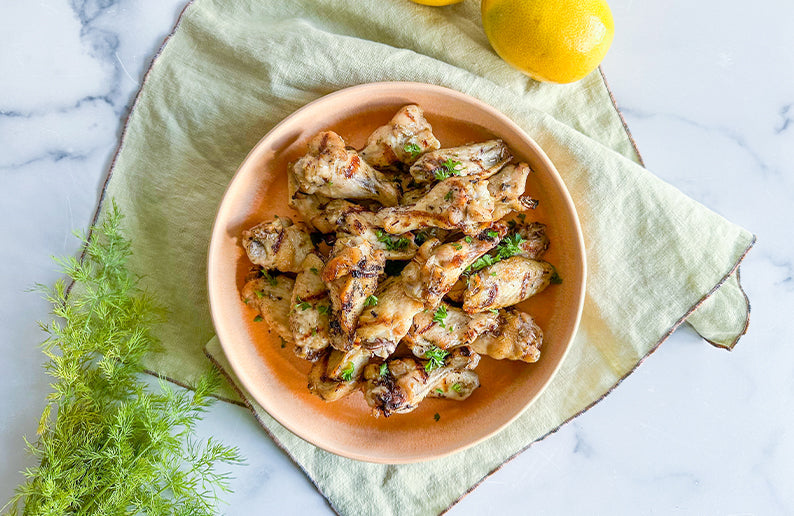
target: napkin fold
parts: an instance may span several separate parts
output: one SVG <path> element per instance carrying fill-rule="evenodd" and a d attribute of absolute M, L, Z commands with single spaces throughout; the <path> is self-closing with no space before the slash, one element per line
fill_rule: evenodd
<path fill-rule="evenodd" d="M 195 0 L 185 8 L 175 29 L 152 64 L 130 114 L 97 211 L 98 218 L 113 197 L 126 215 L 125 228 L 133 243 L 132 268 L 143 275 L 143 284 L 170 308 L 169 322 L 159 331 L 165 351 L 147 360 L 149 371 L 189 387 L 208 366 L 206 352 L 233 380 L 220 397 L 249 404 L 264 428 L 304 470 L 337 511 L 344 514 L 419 514 L 443 511 L 505 461 L 601 399 L 686 319 L 708 342 L 730 349 L 746 329 L 750 307 L 739 283 L 737 267 L 754 242 L 753 235 L 692 200 L 645 170 L 599 71 L 572 85 L 550 85 L 534 82 L 505 64 L 491 49 L 480 25 L 478 3 L 471 0 L 442 9 L 419 6 L 405 0 L 269 0 Z M 557 376 L 530 409 L 500 433 L 467 451 L 419 465 L 388 466 L 356 462 L 321 451 L 285 430 L 238 388 L 212 329 L 206 290 L 206 251 L 217 206 L 234 172 L 255 143 L 285 116 L 320 96 L 351 85 L 384 80 L 420 81 L 449 87 L 481 99 L 509 116 L 538 142 L 558 168 L 576 204 L 584 232 L 588 264 L 587 295 L 580 329 Z"/>

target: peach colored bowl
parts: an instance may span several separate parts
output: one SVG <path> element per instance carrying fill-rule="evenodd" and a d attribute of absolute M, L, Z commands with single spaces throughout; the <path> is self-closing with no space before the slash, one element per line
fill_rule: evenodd
<path fill-rule="evenodd" d="M 404 82 L 365 84 L 335 92 L 304 106 L 281 122 L 256 145 L 233 178 L 219 208 L 210 243 L 208 271 L 209 297 L 214 325 L 228 359 L 244 387 L 267 412 L 296 435 L 329 452 L 354 459 L 380 463 L 410 463 L 437 458 L 469 447 L 496 433 L 527 409 L 549 383 L 565 356 L 578 325 L 584 300 L 585 254 L 581 228 L 571 199 L 553 164 L 533 140 L 507 117 L 480 101 L 459 92 L 432 85 Z M 360 392 L 334 403 L 326 403 L 307 392 L 309 363 L 295 357 L 289 346 L 283 348 L 277 335 L 263 322 L 254 322 L 255 312 L 241 302 L 239 293 L 250 264 L 240 244 L 241 231 L 276 214 L 301 218 L 287 206 L 286 165 L 306 152 L 307 141 L 320 130 L 334 129 L 351 145 L 361 149 L 371 131 L 388 121 L 400 106 L 414 102 L 423 108 L 443 148 L 494 137 L 503 138 L 518 157 L 529 163 L 534 173 L 529 176 L 527 191 L 541 203 L 527 218 L 545 223 L 552 244 L 545 258 L 555 265 L 564 283 L 554 285 L 521 305 L 543 327 L 545 337 L 540 362 L 531 364 L 482 358 L 478 371 L 482 385 L 468 400 L 461 402 L 427 399 L 412 413 L 374 419 Z"/>

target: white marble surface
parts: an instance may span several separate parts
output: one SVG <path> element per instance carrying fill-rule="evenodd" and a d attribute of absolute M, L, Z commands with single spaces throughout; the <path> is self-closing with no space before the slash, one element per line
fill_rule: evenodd
<path fill-rule="evenodd" d="M 793 254 L 794 148 L 794 4 L 789 0 L 736 1 L 611 0 L 618 34 L 603 67 L 649 168 L 707 206 L 758 234 L 759 241 L 742 266 L 742 280 L 754 308 L 749 331 L 732 354 L 710 347 L 685 328 L 679 331 L 600 404 L 509 463 L 450 511 L 454 514 L 538 513 L 543 514 L 794 514 L 794 333 L 790 320 L 794 309 Z M 37 342 L 42 339 L 35 322 L 47 318 L 47 305 L 26 290 L 36 282 L 51 283 L 56 279 L 49 256 L 76 253 L 77 244 L 70 231 L 88 225 L 124 117 L 151 57 L 169 32 L 185 0 L 50 0 L 43 2 L 0 0 L 0 221 L 0 275 L 0 345 L 4 357 L 0 367 L 0 507 L 32 461 L 23 451 L 22 435 L 33 435 L 48 387 Z M 218 403 L 199 430 L 239 445 L 249 464 L 235 469 L 234 491 L 223 510 L 228 514 L 260 514 L 263 509 L 284 514 L 325 514 L 329 508 L 298 469 L 280 452 L 242 409 Z"/>

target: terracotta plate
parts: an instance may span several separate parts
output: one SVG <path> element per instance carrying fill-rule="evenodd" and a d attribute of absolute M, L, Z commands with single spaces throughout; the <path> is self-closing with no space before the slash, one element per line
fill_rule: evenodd
<path fill-rule="evenodd" d="M 356 86 L 330 94 L 303 107 L 281 122 L 256 145 L 235 175 L 221 203 L 214 226 L 209 253 L 209 296 L 214 324 L 225 353 L 243 385 L 265 410 L 293 433 L 323 449 L 349 458 L 380 463 L 402 463 L 423 461 L 462 450 L 497 432 L 529 407 L 547 385 L 566 354 L 578 324 L 584 299 L 585 259 L 582 233 L 572 201 L 554 166 L 534 141 L 509 119 L 491 107 L 467 95 L 441 87 L 418 83 L 390 82 Z M 503 138 L 516 155 L 532 167 L 526 191 L 541 202 L 528 219 L 546 223 L 551 244 L 545 259 L 554 264 L 563 280 L 521 305 L 542 327 L 545 337 L 540 361 L 535 364 L 494 360 L 484 356 L 477 370 L 482 386 L 465 402 L 425 399 L 414 413 L 374 419 L 360 392 L 334 403 L 326 403 L 307 392 L 308 362 L 295 358 L 289 346 L 282 348 L 279 337 L 262 322 L 254 322 L 255 312 L 240 301 L 240 289 L 250 264 L 240 244 L 241 231 L 277 214 L 300 219 L 287 205 L 286 165 L 306 152 L 307 141 L 320 130 L 334 130 L 355 148 L 362 148 L 370 132 L 388 121 L 398 108 L 413 102 L 422 107 L 443 148 L 495 137 Z"/>

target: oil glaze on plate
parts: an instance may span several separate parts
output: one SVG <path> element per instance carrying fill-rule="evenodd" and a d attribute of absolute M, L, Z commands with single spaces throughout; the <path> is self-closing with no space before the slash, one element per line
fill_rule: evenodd
<path fill-rule="evenodd" d="M 354 459 L 380 463 L 410 463 L 437 458 L 467 448 L 498 432 L 523 412 L 538 397 L 558 369 L 570 345 L 578 325 L 584 299 L 585 261 L 583 238 L 574 206 L 557 170 L 536 143 L 506 116 L 480 101 L 451 89 L 426 84 L 405 82 L 387 82 L 355 86 L 328 95 L 301 108 L 281 122 L 257 144 L 239 168 L 221 202 L 213 230 L 209 252 L 208 275 L 209 297 L 214 325 L 227 358 L 246 390 L 272 417 L 301 438 L 332 453 Z M 348 144 L 361 149 L 372 130 L 386 123 L 403 104 L 419 104 L 444 148 L 496 137 L 503 139 L 519 159 L 528 162 L 533 171 L 528 178 L 526 193 L 541 201 L 534 212 L 527 212 L 527 220 L 546 223 L 551 245 L 544 259 L 555 265 L 563 281 L 517 306 L 531 314 L 545 332 L 540 361 L 532 364 L 483 357 L 477 369 L 482 385 L 465 402 L 425 399 L 413 413 L 374 418 L 360 392 L 328 404 L 307 391 L 307 374 L 311 364 L 294 356 L 290 345 L 282 348 L 280 338 L 263 322 L 253 322 L 257 312 L 240 301 L 240 291 L 250 265 L 240 242 L 241 231 L 275 215 L 301 218 L 287 206 L 287 165 L 305 153 L 308 141 L 321 130 L 336 130 Z"/>

